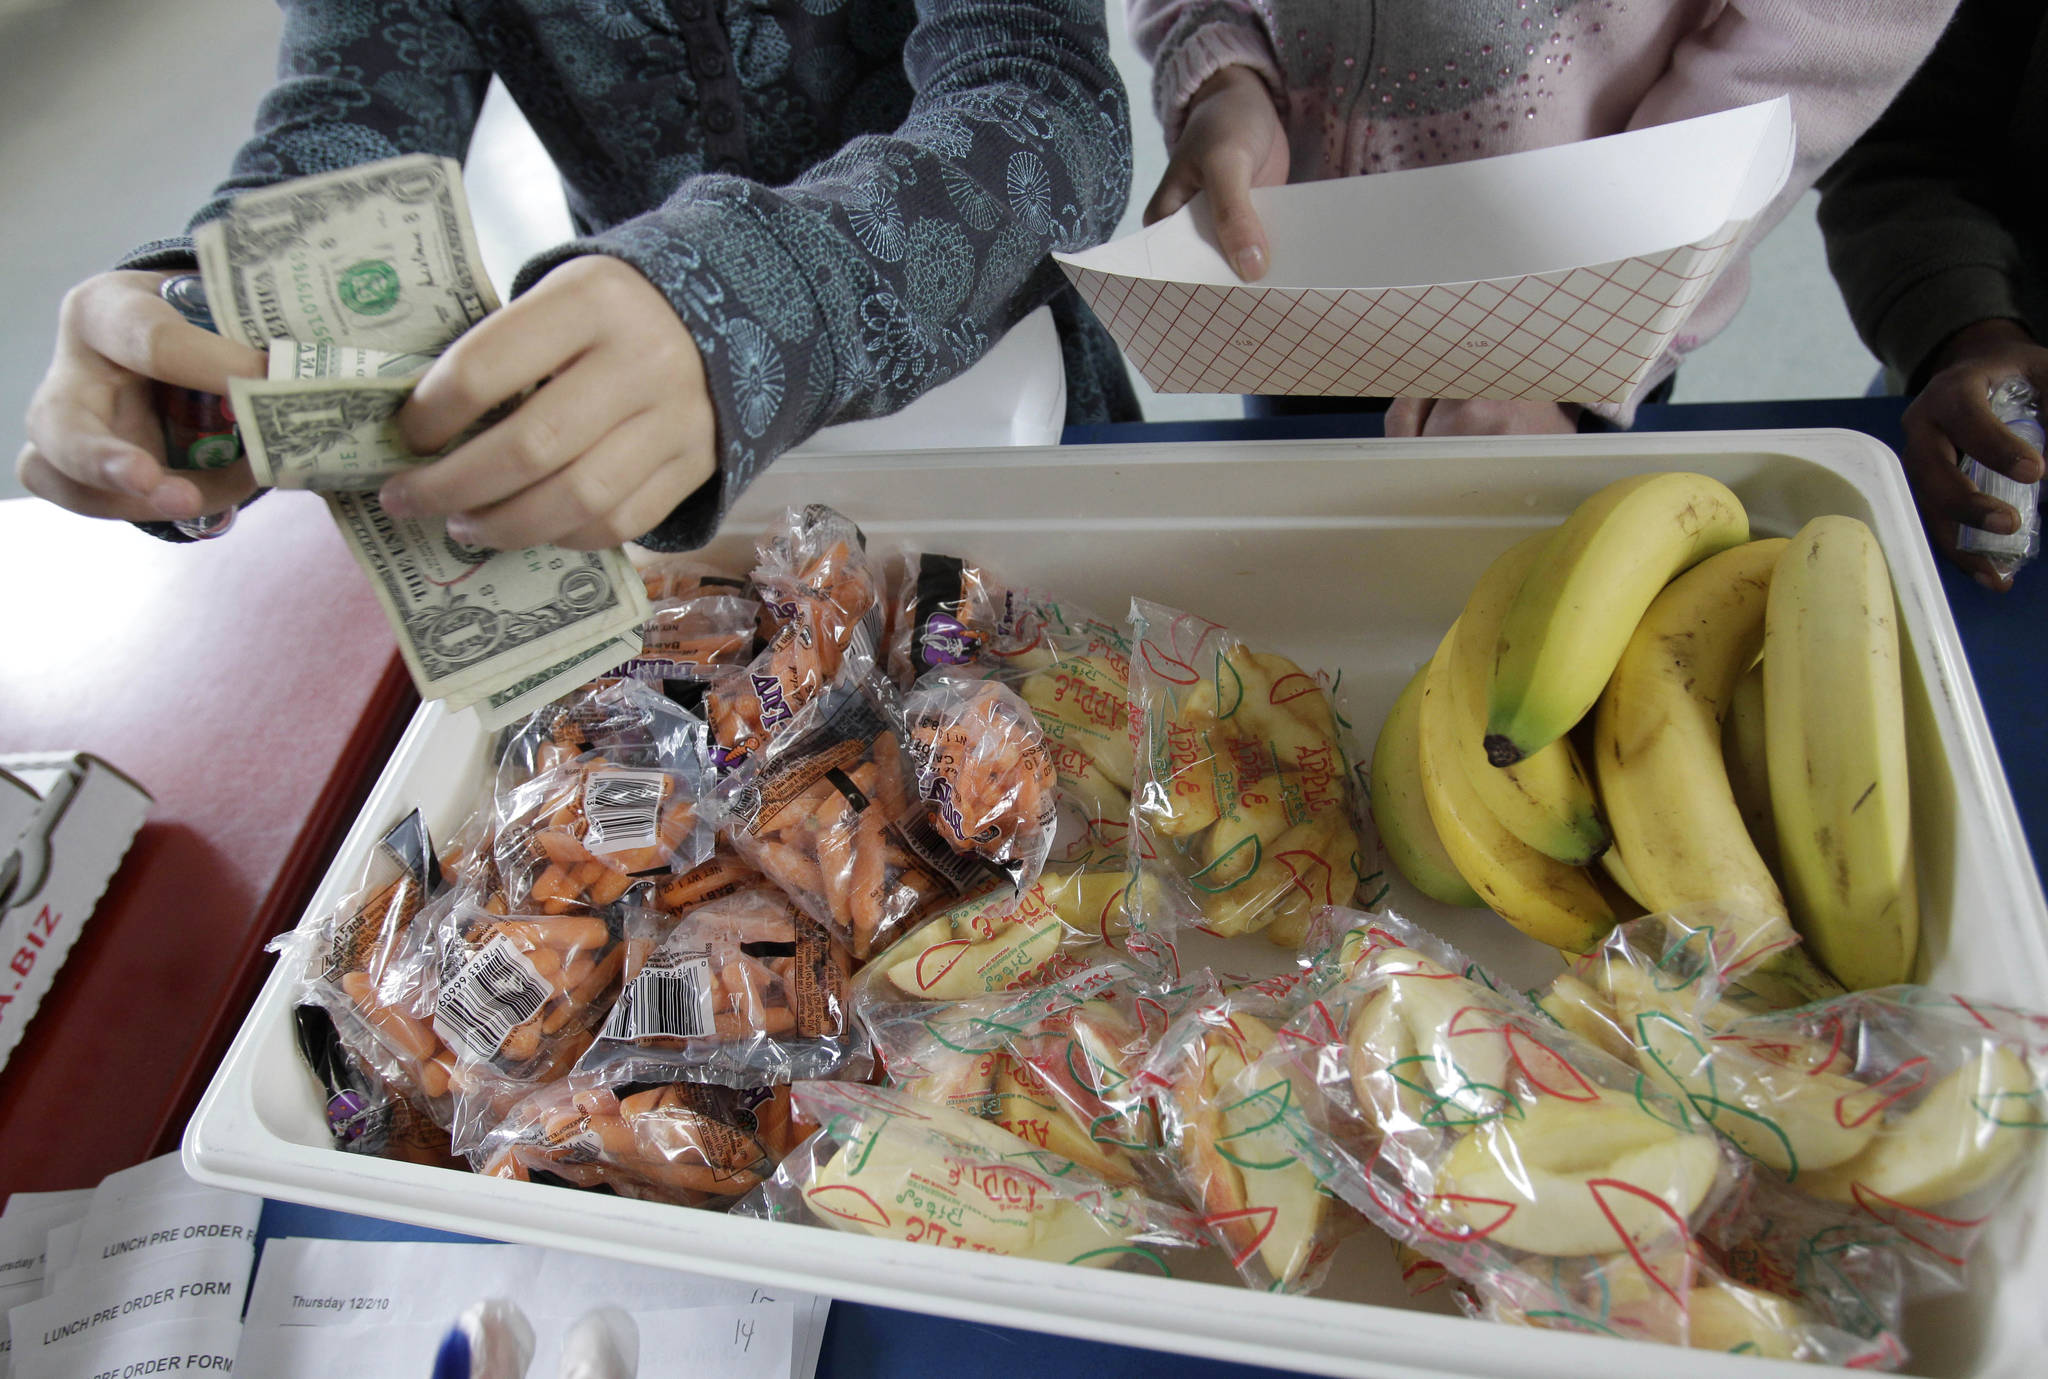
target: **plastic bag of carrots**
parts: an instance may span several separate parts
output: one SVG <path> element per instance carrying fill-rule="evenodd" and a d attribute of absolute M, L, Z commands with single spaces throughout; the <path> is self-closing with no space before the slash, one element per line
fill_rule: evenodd
<path fill-rule="evenodd" d="M 1057 825 L 1058 798 L 1055 773 L 1038 720 L 1014 691 L 996 681 L 954 678 L 936 673 L 922 679 L 905 700 L 904 711 L 920 796 L 939 835 L 956 851 L 976 855 L 998 866 L 1018 892 L 1035 880 L 1050 853 Z"/>
<path fill-rule="evenodd" d="M 881 589 L 858 526 L 828 507 L 816 505 L 786 512 L 760 542 L 753 581 L 774 628 L 767 645 L 748 665 L 718 674 L 706 695 L 705 706 L 716 742 L 715 757 L 721 769 L 730 769 L 787 730 L 801 709 L 843 678 L 858 681 L 873 672 L 882 628 Z"/>
<path fill-rule="evenodd" d="M 560 1082 L 537 1089 L 517 1104 L 471 1156 L 479 1174 L 613 1192 L 617 1195 L 689 1206 L 723 1206 L 760 1183 L 801 1136 L 794 1134 L 787 1088 L 751 1092 L 686 1083 L 575 1088 Z"/>
<path fill-rule="evenodd" d="M 830 1076 L 864 1076 L 868 1066 L 864 1033 L 852 1015 L 848 994 L 853 960 L 839 939 L 772 888 L 758 887 L 703 904 L 678 919 L 655 942 L 636 937 L 626 944 L 622 996 L 570 1076 L 579 1086 L 688 1081 L 748 1088 Z"/>
<path fill-rule="evenodd" d="M 590 913 L 496 914 L 466 896 L 457 900 L 440 922 L 441 974 L 432 1009 L 432 1031 L 456 1056 L 449 1082 L 456 1098 L 451 1127 L 455 1150 L 466 1154 L 532 1087 L 562 1078 L 592 1042 L 620 990 L 628 934 L 643 938 L 658 934 L 668 921 L 656 912 L 615 905 Z"/>
<path fill-rule="evenodd" d="M 737 782 L 721 835 L 810 916 L 832 927 L 859 961 L 881 951 L 914 916 L 934 901 L 962 894 L 994 873 L 982 858 L 956 853 L 936 834 L 926 816 L 896 715 L 874 684 L 839 687 L 810 706 L 796 730 L 776 740 Z"/>

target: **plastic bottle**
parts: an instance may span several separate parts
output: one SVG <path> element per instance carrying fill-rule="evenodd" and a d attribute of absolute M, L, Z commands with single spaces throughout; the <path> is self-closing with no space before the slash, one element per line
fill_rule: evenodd
<path fill-rule="evenodd" d="M 2019 514 L 2020 526 L 2012 534 L 2000 534 L 1969 526 L 1958 527 L 1957 550 L 1985 555 L 1999 573 L 2010 576 L 2037 556 L 2040 547 L 2039 482 L 2022 484 L 1966 455 L 1959 460 L 1965 478 L 1981 492 L 2010 505 Z M 2027 380 L 2013 377 L 1992 386 L 1988 402 L 1993 413 L 2014 434 L 2048 455 L 2047 437 L 2040 419 L 2038 394 Z"/>
<path fill-rule="evenodd" d="M 154 389 L 155 404 L 162 421 L 167 467 L 176 470 L 214 470 L 226 468 L 243 457 L 243 447 L 226 399 L 215 394 L 158 381 Z M 191 325 L 217 334 L 200 275 L 187 273 L 165 278 L 159 293 Z M 224 534 L 233 524 L 236 509 L 231 508 L 174 523 L 176 530 L 191 539 L 207 539 Z"/>

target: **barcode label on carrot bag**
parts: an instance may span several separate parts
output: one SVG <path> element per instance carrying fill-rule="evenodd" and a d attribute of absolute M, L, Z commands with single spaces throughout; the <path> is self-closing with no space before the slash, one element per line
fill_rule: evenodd
<path fill-rule="evenodd" d="M 592 853 L 601 855 L 652 847 L 658 841 L 658 820 L 665 776 L 662 771 L 615 768 L 592 771 L 587 778 L 584 794 L 584 810 L 588 825 L 585 844 Z"/>
<path fill-rule="evenodd" d="M 712 1034 L 715 1024 L 709 955 L 696 955 L 669 966 L 645 969 L 628 985 L 602 1031 L 601 1038 L 628 1040 L 657 1037 L 694 1038 Z"/>
<path fill-rule="evenodd" d="M 435 1028 L 449 1044 L 472 1059 L 480 1062 L 495 1056 L 512 1030 L 533 1017 L 545 1002 L 551 989 L 527 957 L 501 934 L 479 951 L 441 991 L 435 1006 Z"/>

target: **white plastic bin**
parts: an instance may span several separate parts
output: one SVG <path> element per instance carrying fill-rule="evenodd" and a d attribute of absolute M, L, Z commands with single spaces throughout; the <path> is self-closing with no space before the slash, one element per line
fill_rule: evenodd
<path fill-rule="evenodd" d="M 973 554 L 1006 577 L 1040 584 L 1105 613 L 1121 614 L 1134 594 L 1202 613 L 1304 662 L 1339 669 L 1364 750 L 1404 680 L 1429 654 L 1487 562 L 1530 530 L 1556 523 L 1597 486 L 1628 473 L 1688 467 L 1723 479 L 1745 500 L 1758 535 L 1791 534 L 1812 514 L 1848 513 L 1873 525 L 1891 562 L 1902 615 L 1925 932 L 1923 978 L 1960 994 L 2048 1007 L 2048 913 L 1969 673 L 1895 458 L 1856 433 L 1812 431 L 1428 441 L 1149 445 L 785 460 L 751 490 L 711 554 L 743 569 L 768 517 L 790 502 L 829 502 L 860 522 L 878 549 L 897 541 Z M 295 973 L 287 961 L 273 973 L 186 1132 L 184 1160 L 199 1180 L 296 1201 L 957 1317 L 1337 1375 L 1576 1379 L 1592 1376 L 1720 1376 L 1800 1372 L 1771 1362 L 1473 1322 L 1451 1314 L 1447 1300 L 1408 1301 L 1384 1240 L 1368 1229 L 1343 1245 L 1323 1296 L 1291 1299 L 1242 1289 L 1214 1251 L 1173 1264 L 1183 1277 L 1168 1279 L 985 1256 L 452 1173 L 330 1150 L 317 1088 L 295 1048 L 289 1019 Z M 2017 1200 L 1985 1234 L 1972 1291 L 1917 1310 L 1909 1320 L 1910 1372 L 1959 1379 L 2030 1379 L 2048 1372 L 2048 1234 L 2040 1222 L 2048 1176 L 2037 1164 Z M 409 727 L 311 906 L 322 913 L 351 885 L 374 838 L 416 805 L 443 837 L 465 816 L 481 781 L 485 746 L 472 718 L 427 706 Z M 1392 903 L 1517 982 L 1542 981 L 1559 960 L 1485 912 L 1450 912 L 1397 885 Z M 1198 954 L 1221 966 L 1270 971 L 1277 953 L 1258 937 Z"/>

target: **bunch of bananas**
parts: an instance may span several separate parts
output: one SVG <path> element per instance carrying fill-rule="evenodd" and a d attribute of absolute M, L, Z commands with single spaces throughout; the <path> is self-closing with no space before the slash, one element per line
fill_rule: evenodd
<path fill-rule="evenodd" d="M 1562 526 L 1513 546 L 1484 572 L 1457 621 L 1396 701 L 1374 747 L 1371 805 L 1390 858 L 1421 892 L 1451 905 L 1488 905 L 1521 931 L 1567 952 L 1589 952 L 1617 922 L 1638 912 L 1717 904 L 1735 924 L 1740 948 L 1759 957 L 1747 982 L 1758 994 L 1787 1004 L 1909 979 L 1918 945 L 1918 922 L 1897 620 L 1889 572 L 1872 532 L 1853 517 L 1817 517 L 1790 539 L 1751 540 L 1747 512 L 1726 486 L 1698 473 L 1655 473 L 1618 480 L 1588 498 Z"/>

